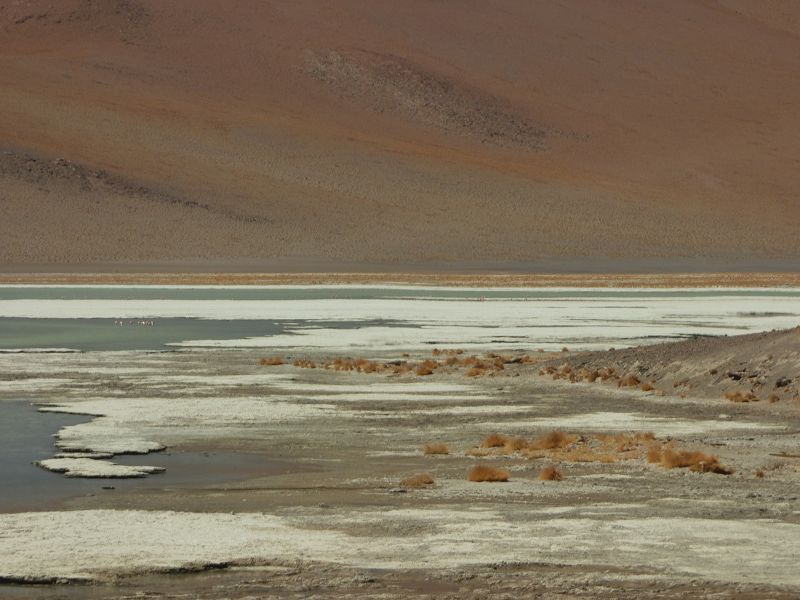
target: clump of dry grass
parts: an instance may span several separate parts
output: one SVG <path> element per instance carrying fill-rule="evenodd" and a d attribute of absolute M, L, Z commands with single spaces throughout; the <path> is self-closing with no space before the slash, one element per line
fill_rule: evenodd
<path fill-rule="evenodd" d="M 262 366 L 277 366 L 285 364 L 281 357 L 275 356 L 276 357 L 263 358 L 258 362 Z"/>
<path fill-rule="evenodd" d="M 509 454 L 521 451 L 527 448 L 529 444 L 528 440 L 522 437 L 515 437 L 511 438 L 506 438 L 503 447 L 504 451 Z"/>
<path fill-rule="evenodd" d="M 627 374 L 618 381 L 618 387 L 635 387 L 640 386 L 641 382 L 637 376 L 633 374 Z"/>
<path fill-rule="evenodd" d="M 423 450 L 424 455 L 445 455 L 449 454 L 449 449 L 447 445 L 443 443 L 432 443 L 424 445 Z"/>
<path fill-rule="evenodd" d="M 724 394 L 724 398 L 732 402 L 742 403 L 755 402 L 759 401 L 759 398 L 754 393 L 750 392 L 733 391 L 729 391 Z"/>
<path fill-rule="evenodd" d="M 563 478 L 563 474 L 554 467 L 546 467 L 538 474 L 538 479 L 542 481 L 561 481 Z"/>
<path fill-rule="evenodd" d="M 472 367 L 465 372 L 465 377 L 479 377 L 485 375 L 485 369 L 477 367 Z"/>
<path fill-rule="evenodd" d="M 296 367 L 301 368 L 305 368 L 312 369 L 316 368 L 316 363 L 309 359 L 295 359 L 292 364 Z"/>
<path fill-rule="evenodd" d="M 756 469 L 754 473 L 755 477 L 759 479 L 763 479 L 765 475 L 764 471 L 761 469 Z"/>
<path fill-rule="evenodd" d="M 663 451 L 661 463 L 664 467 L 669 469 L 676 468 L 689 468 L 691 471 L 704 473 L 708 472 L 726 475 L 730 475 L 733 471 L 720 464 L 716 456 L 705 454 L 699 451 L 675 451 L 669 448 Z"/>
<path fill-rule="evenodd" d="M 647 462 L 651 464 L 656 464 L 661 463 L 662 459 L 662 451 L 661 446 L 657 444 L 653 444 L 648 448 L 647 457 Z"/>
<path fill-rule="evenodd" d="M 484 465 L 478 465 L 469 470 L 467 476 L 467 480 L 473 482 L 505 482 L 509 480 L 510 475 L 507 471 Z"/>
<path fill-rule="evenodd" d="M 640 390 L 645 392 L 652 391 L 655 389 L 650 383 L 642 383 L 639 387 Z"/>
<path fill-rule="evenodd" d="M 497 433 L 492 433 L 485 438 L 481 443 L 480 448 L 492 448 L 503 447 L 508 439 L 506 436 L 501 435 Z"/>
<path fill-rule="evenodd" d="M 411 371 L 411 367 L 409 366 L 407 362 L 402 362 L 402 363 L 391 366 L 391 373 L 395 375 L 400 375 L 408 373 Z"/>
<path fill-rule="evenodd" d="M 542 436 L 541 436 L 528 445 L 531 449 L 542 450 L 563 449 L 576 441 L 577 436 L 565 434 L 565 433 L 559 430 L 554 430 Z"/>
<path fill-rule="evenodd" d="M 401 487 L 412 488 L 419 488 L 434 484 L 436 482 L 431 475 L 427 473 L 420 473 L 405 479 L 401 483 Z"/>
<path fill-rule="evenodd" d="M 768 397 L 767 399 L 769 403 L 775 403 L 779 401 L 780 401 L 780 397 L 776 394 L 775 393 L 771 393 Z"/>
<path fill-rule="evenodd" d="M 414 372 L 418 376 L 426 376 L 431 375 L 435 372 L 433 370 L 429 368 L 422 365 L 418 365 Z"/>

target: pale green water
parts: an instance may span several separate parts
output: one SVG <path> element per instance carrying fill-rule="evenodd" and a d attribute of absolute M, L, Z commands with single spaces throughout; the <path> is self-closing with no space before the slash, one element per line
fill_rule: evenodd
<path fill-rule="evenodd" d="M 85 351 L 146 350 L 163 350 L 166 344 L 193 339 L 233 339 L 254 335 L 272 335 L 282 331 L 282 327 L 275 322 L 260 320 L 206 320 L 179 318 L 152 319 L 153 326 L 138 325 L 136 320 L 123 320 L 121 325 L 114 319 L 60 319 L 0 318 L 0 350 L 35 348 L 66 348 Z"/>

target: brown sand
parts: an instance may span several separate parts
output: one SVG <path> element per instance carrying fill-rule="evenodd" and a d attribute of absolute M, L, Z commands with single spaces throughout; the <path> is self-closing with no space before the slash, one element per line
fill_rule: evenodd
<path fill-rule="evenodd" d="M 115 265 L 164 265 L 146 270 L 353 271 L 504 269 L 555 272 L 788 270 L 800 257 L 798 220 L 800 97 L 800 5 L 792 2 L 554 2 L 507 0 L 497 3 L 372 2 L 368 11 L 357 0 L 280 2 L 203 0 L 117 0 L 105 2 L 30 0 L 0 5 L 0 255 L 3 269 L 114 270 Z"/>
<path fill-rule="evenodd" d="M 711 273 L 677 274 L 515 274 L 480 273 L 469 274 L 447 273 L 366 273 L 362 272 L 344 273 L 195 273 L 176 272 L 151 273 L 132 270 L 127 272 L 74 273 L 48 273 L 12 272 L 0 273 L 0 284 L 77 284 L 200 285 L 323 285 L 344 284 L 377 285 L 399 284 L 406 285 L 434 285 L 454 287 L 589 287 L 643 288 L 750 287 L 800 287 L 800 273 Z"/>

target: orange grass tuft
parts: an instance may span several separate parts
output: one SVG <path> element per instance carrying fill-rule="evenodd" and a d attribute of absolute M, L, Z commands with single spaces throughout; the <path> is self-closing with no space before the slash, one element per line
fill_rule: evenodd
<path fill-rule="evenodd" d="M 467 476 L 467 480 L 473 482 L 505 482 L 509 480 L 510 476 L 507 471 L 484 465 L 478 465 L 469 470 Z"/>
<path fill-rule="evenodd" d="M 262 366 L 276 366 L 283 365 L 284 363 L 283 359 L 280 357 L 275 356 L 275 357 L 266 358 L 262 358 L 258 363 Z"/>
<path fill-rule="evenodd" d="M 618 387 L 636 387 L 640 385 L 641 381 L 636 376 L 632 374 L 628 374 L 619 380 Z"/>
<path fill-rule="evenodd" d="M 427 444 L 423 447 L 423 453 L 426 455 L 445 455 L 449 454 L 449 449 L 447 445 L 443 443 L 433 443 Z"/>
<path fill-rule="evenodd" d="M 316 368 L 315 362 L 309 359 L 295 359 L 292 364 L 296 367 L 301 368 L 307 368 L 312 369 Z"/>
<path fill-rule="evenodd" d="M 495 448 L 504 446 L 509 439 L 505 436 L 501 435 L 497 433 L 493 433 L 484 438 L 480 446 L 482 448 Z"/>
<path fill-rule="evenodd" d="M 662 451 L 660 445 L 654 444 L 649 447 L 647 454 L 647 462 L 651 464 L 656 464 L 661 463 L 662 459 Z"/>
<path fill-rule="evenodd" d="M 568 435 L 559 430 L 554 430 L 534 440 L 529 446 L 531 449 L 546 450 L 565 448 L 576 441 L 577 437 L 573 435 Z"/>
<path fill-rule="evenodd" d="M 481 376 L 485 374 L 485 369 L 477 367 L 473 367 L 466 371 L 465 374 L 466 377 L 477 377 Z"/>
<path fill-rule="evenodd" d="M 742 403 L 755 402 L 759 401 L 759 397 L 751 392 L 729 391 L 730 392 L 725 392 L 724 397 L 728 400 L 732 402 Z"/>
<path fill-rule="evenodd" d="M 639 387 L 640 390 L 645 392 L 652 391 L 655 389 L 651 384 L 644 382 L 646 383 L 642 383 Z"/>
<path fill-rule="evenodd" d="M 425 486 L 434 484 L 435 482 L 433 478 L 430 474 L 426 473 L 421 473 L 405 479 L 401 482 L 401 487 L 414 488 L 420 488 Z"/>
<path fill-rule="evenodd" d="M 505 442 L 503 446 L 504 451 L 508 453 L 513 453 L 518 452 L 528 447 L 528 442 L 525 438 L 519 437 L 513 438 L 506 438 Z"/>
<path fill-rule="evenodd" d="M 538 479 L 542 481 L 560 481 L 563 479 L 563 475 L 554 467 L 546 467 L 538 474 Z"/>
<path fill-rule="evenodd" d="M 721 465 L 716 456 L 708 455 L 698 451 L 676 451 L 668 449 L 663 452 L 661 464 L 665 467 L 670 469 L 675 468 L 689 468 L 689 470 L 696 472 L 708 472 L 727 475 L 732 474 L 731 470 Z"/>

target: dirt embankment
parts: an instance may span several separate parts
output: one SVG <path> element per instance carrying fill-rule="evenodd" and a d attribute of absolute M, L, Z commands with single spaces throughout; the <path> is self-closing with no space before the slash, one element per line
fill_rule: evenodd
<path fill-rule="evenodd" d="M 658 394 L 726 398 L 734 402 L 779 401 L 800 401 L 800 327 L 788 330 L 735 336 L 701 337 L 672 343 L 598 352 L 582 353 L 560 359 L 552 359 L 539 373 L 555 378 L 576 382 L 582 381 L 615 383 L 621 387 L 638 388 Z"/>

